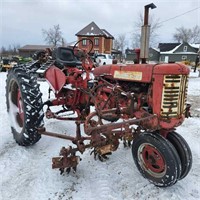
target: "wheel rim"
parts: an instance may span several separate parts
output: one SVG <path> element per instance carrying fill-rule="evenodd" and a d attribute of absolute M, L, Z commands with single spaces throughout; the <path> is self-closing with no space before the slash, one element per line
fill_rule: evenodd
<path fill-rule="evenodd" d="M 21 125 L 19 126 L 23 126 L 24 118 L 24 114 L 22 101 L 21 94 L 18 88 L 17 97 L 17 104 L 18 110 L 19 120 L 18 121 L 20 122 L 17 122 Z"/>
<path fill-rule="evenodd" d="M 141 167 L 147 172 L 151 175 L 155 177 L 159 178 L 164 176 L 166 172 L 166 164 L 164 159 L 162 155 L 153 145 L 148 143 L 143 143 L 145 144 L 141 144 L 138 149 L 138 159 Z"/>
<path fill-rule="evenodd" d="M 10 86 L 9 101 L 9 114 L 11 121 L 11 125 L 19 134 L 22 131 L 24 123 L 24 117 L 23 104 L 21 94 L 19 88 L 19 87 L 16 81 L 13 81 Z"/>

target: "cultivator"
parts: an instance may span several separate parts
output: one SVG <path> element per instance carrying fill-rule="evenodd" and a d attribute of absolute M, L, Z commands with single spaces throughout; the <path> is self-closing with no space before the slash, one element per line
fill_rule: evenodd
<path fill-rule="evenodd" d="M 65 120 L 76 120 L 76 133 L 75 137 L 70 136 L 56 133 L 51 133 L 46 131 L 44 127 L 42 128 L 38 128 L 38 132 L 42 135 L 47 135 L 52 137 L 56 137 L 72 141 L 72 142 L 76 147 L 69 146 L 68 148 L 62 147 L 60 152 L 60 156 L 52 159 L 53 164 L 52 165 L 53 168 L 59 168 L 63 174 L 65 168 L 68 173 L 71 167 L 75 171 L 80 159 L 79 156 L 76 156 L 76 152 L 82 153 L 88 148 L 93 148 L 94 159 L 98 158 L 102 161 L 106 160 L 110 154 L 114 151 L 116 151 L 121 141 L 123 141 L 124 146 L 131 146 L 131 142 L 139 133 L 143 127 L 150 128 L 151 130 L 158 129 L 158 120 L 156 116 L 141 110 L 133 114 L 139 118 L 123 120 L 118 122 L 112 122 L 104 124 L 105 119 L 110 119 L 108 120 L 113 121 L 124 118 L 122 116 L 130 114 L 130 105 L 129 107 L 98 110 L 98 108 L 96 112 L 91 112 L 83 121 L 83 114 L 76 118 L 71 118 L 67 117 Z M 47 108 L 46 114 L 47 118 L 51 118 L 62 119 L 58 116 L 58 112 L 54 113 Z M 84 134 L 88 136 L 82 136 L 80 126 L 82 124 L 84 124 Z M 132 124 L 133 125 L 137 125 L 137 128 L 133 128 Z M 109 104 L 108 100 L 103 103 Z M 64 113 L 63 109 L 60 113 Z M 61 118 L 64 119 L 64 117 Z"/>
<path fill-rule="evenodd" d="M 121 142 L 127 147 L 132 147 L 133 158 L 138 169 L 142 175 L 156 185 L 162 187 L 171 186 L 188 174 L 191 168 L 192 162 L 192 156 L 191 151 L 186 141 L 179 134 L 175 132 L 175 128 L 181 125 L 185 118 L 189 116 L 189 111 L 190 105 L 186 104 L 187 94 L 187 86 L 189 70 L 185 65 L 172 63 L 168 64 L 147 64 L 144 52 L 140 55 L 142 63 L 138 60 L 135 64 L 124 65 L 120 64 L 107 65 L 96 67 L 89 55 L 90 52 L 93 48 L 93 42 L 87 38 L 88 47 L 90 43 L 90 49 L 88 52 L 78 49 L 77 45 L 81 40 L 72 48 L 68 47 L 60 47 L 54 50 L 50 56 L 51 51 L 44 52 L 40 52 L 37 57 L 38 60 L 28 66 L 17 66 L 11 69 L 8 73 L 6 91 L 7 109 L 11 117 L 11 128 L 15 139 L 18 144 L 25 146 L 33 145 L 44 135 L 68 140 L 72 142 L 71 146 L 61 148 L 59 156 L 52 159 L 52 168 L 59 168 L 61 173 L 75 171 L 81 159 L 77 152 L 83 154 L 86 149 L 90 149 L 95 158 L 105 161 L 112 152 L 117 150 Z M 48 120 L 52 118 L 58 120 L 75 121 L 76 125 L 76 132 L 73 137 L 72 134 L 60 134 L 47 131 L 44 125 L 43 120 L 44 114 Z M 46 68 L 45 77 L 50 86 L 48 98 L 43 104 L 40 89 L 33 69 L 40 68 Z M 55 106 L 60 109 L 54 113 L 51 108 Z M 54 95 L 53 99 L 50 98 L 52 90 Z M 144 8 L 145 10 L 152 6 L 151 4 Z M 42 109 L 46 109 L 45 115 Z"/>

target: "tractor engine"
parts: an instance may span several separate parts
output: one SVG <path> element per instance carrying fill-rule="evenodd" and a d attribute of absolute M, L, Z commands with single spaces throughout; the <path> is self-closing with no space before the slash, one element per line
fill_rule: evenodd
<path fill-rule="evenodd" d="M 132 117 L 140 118 L 137 111 L 144 111 L 147 113 L 157 115 L 158 121 L 156 125 L 152 124 L 150 128 L 163 129 L 172 129 L 176 127 L 182 123 L 184 119 L 186 111 L 187 86 L 189 70 L 185 65 L 179 64 L 157 64 L 156 65 L 150 64 L 121 65 L 103 66 L 94 69 L 94 73 L 95 77 L 103 77 L 109 82 L 115 82 L 122 88 L 121 98 L 123 98 L 123 92 L 128 93 L 130 98 L 131 96 L 133 100 L 130 113 Z M 127 105 L 129 101 L 127 99 L 123 102 Z M 123 107 L 123 104 L 120 105 Z"/>

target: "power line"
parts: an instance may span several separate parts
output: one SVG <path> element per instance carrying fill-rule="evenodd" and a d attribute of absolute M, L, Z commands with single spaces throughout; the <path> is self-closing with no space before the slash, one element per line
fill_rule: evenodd
<path fill-rule="evenodd" d="M 196 7 L 198 8 L 195 8 L 186 12 L 176 16 L 168 19 L 160 22 L 159 24 L 172 20 L 176 18 L 184 15 L 191 12 L 200 8 L 200 7 Z"/>
<path fill-rule="evenodd" d="M 163 21 L 162 21 L 157 24 L 162 24 L 163 23 L 174 19 L 184 15 L 188 13 L 192 12 L 200 8 L 200 7 L 195 8 L 193 9 L 178 15 Z M 124 34 L 132 34 L 132 31 L 128 31 L 130 32 L 124 32 Z M 123 34 L 123 33 L 122 32 L 122 34 Z"/>

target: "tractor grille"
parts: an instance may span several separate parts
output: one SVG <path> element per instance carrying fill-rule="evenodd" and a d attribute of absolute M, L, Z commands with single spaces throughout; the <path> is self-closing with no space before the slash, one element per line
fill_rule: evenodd
<path fill-rule="evenodd" d="M 181 115 L 185 112 L 186 106 L 187 91 L 188 85 L 188 77 L 185 75 L 165 75 L 164 78 L 163 90 L 161 108 L 161 116 L 163 117 L 170 118 L 177 117 Z"/>

